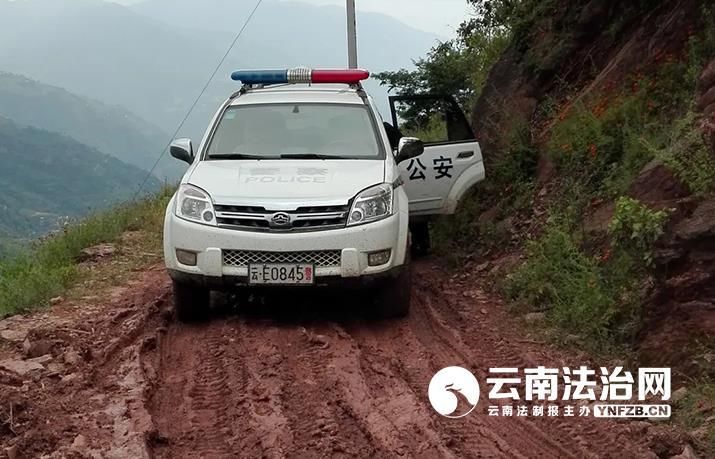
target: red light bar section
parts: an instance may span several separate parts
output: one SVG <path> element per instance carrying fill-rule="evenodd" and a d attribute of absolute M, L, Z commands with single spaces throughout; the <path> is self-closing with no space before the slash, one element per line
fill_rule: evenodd
<path fill-rule="evenodd" d="M 325 83 L 357 84 L 364 80 L 368 79 L 370 75 L 369 71 L 361 69 L 334 70 L 328 69 L 317 69 L 312 71 L 312 82 L 316 84 Z"/>

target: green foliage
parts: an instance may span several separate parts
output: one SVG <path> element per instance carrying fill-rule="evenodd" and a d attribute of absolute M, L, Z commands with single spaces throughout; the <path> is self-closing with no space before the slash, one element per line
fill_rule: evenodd
<path fill-rule="evenodd" d="M 461 26 L 456 39 L 440 43 L 431 49 L 426 57 L 415 62 L 416 69 L 412 71 L 402 69 L 398 71 L 378 73 L 374 76 L 391 90 L 403 95 L 426 94 L 440 94 L 453 95 L 463 108 L 469 108 L 479 94 L 491 68 L 507 45 L 510 38 L 509 30 L 504 27 L 488 27 L 484 24 L 468 21 Z M 408 123 L 422 125 L 432 116 L 434 108 L 427 104 L 417 104 L 398 111 L 400 117 Z"/>
<path fill-rule="evenodd" d="M 563 2 L 554 0 L 474 0 L 478 3 L 494 3 L 507 5 L 501 8 L 507 18 L 514 37 L 514 45 L 524 53 L 524 60 L 531 72 L 549 78 L 561 72 L 567 59 L 584 45 L 584 37 L 590 36 L 589 29 L 602 29 L 603 34 L 615 39 L 631 24 L 638 22 L 650 12 L 664 2 L 664 0 L 633 0 L 626 2 L 614 2 L 607 6 L 600 2 L 596 3 L 590 0 L 572 0 L 565 8 Z M 599 15 L 596 10 L 604 7 L 609 11 L 607 15 L 603 9 Z"/>
<path fill-rule="evenodd" d="M 614 198 L 624 193 L 634 178 L 652 157 L 640 140 L 645 136 L 655 138 L 660 135 L 659 123 L 649 117 L 645 101 L 636 96 L 627 96 L 608 101 L 606 106 L 589 110 L 582 102 L 573 106 L 565 117 L 553 127 L 551 137 L 547 145 L 547 152 L 551 157 L 562 175 L 579 182 L 579 187 L 584 193 L 581 197 L 588 200 L 594 197 Z"/>
<path fill-rule="evenodd" d="M 468 21 L 462 26 L 462 30 L 485 29 L 508 30 L 513 32 L 514 37 L 517 42 L 524 40 L 531 29 L 535 26 L 538 21 L 553 17 L 559 5 L 555 0 L 467 0 L 475 10 L 475 17 Z"/>
<path fill-rule="evenodd" d="M 510 29 L 513 25 L 518 12 L 521 5 L 529 2 L 522 0 L 467 0 L 474 10 L 474 18 L 466 22 L 463 28 L 505 29 Z"/>
<path fill-rule="evenodd" d="M 652 255 L 654 244 L 664 233 L 664 227 L 668 219 L 669 213 L 663 210 L 656 211 L 649 208 L 635 199 L 627 197 L 621 197 L 617 202 L 613 219 L 609 226 L 609 231 L 616 246 L 625 250 L 633 256 L 641 258 L 649 267 L 654 259 Z"/>
<path fill-rule="evenodd" d="M 524 123 L 515 123 L 509 131 L 508 149 L 495 157 L 489 168 L 487 180 L 462 201 L 455 215 L 441 218 L 433 225 L 434 246 L 437 252 L 450 257 L 455 261 L 460 261 L 454 254 L 466 255 L 477 250 L 504 249 L 511 241 L 511 235 L 508 230 L 509 224 L 498 221 L 507 218 L 517 218 L 521 211 L 531 209 L 533 202 L 534 182 L 539 150 L 533 145 L 528 126 Z M 498 208 L 492 219 L 478 223 L 480 214 L 492 208 Z"/>
<path fill-rule="evenodd" d="M 580 247 L 581 240 L 568 224 L 552 220 L 546 228 L 542 237 L 529 243 L 527 249 L 527 261 L 512 274 L 508 276 L 505 288 L 507 295 L 518 304 L 547 312 L 547 317 L 555 324 L 589 339 L 597 345 L 632 336 L 637 302 L 637 280 L 631 276 L 632 260 L 625 255 L 616 256 L 607 264 L 601 265 L 597 259 L 584 253 Z"/>
<path fill-rule="evenodd" d="M 409 71 L 404 69 L 394 72 L 382 72 L 374 76 L 391 90 L 397 89 L 399 93 L 408 95 L 423 93 L 446 94 L 454 95 L 460 102 L 465 103 L 470 99 L 473 92 L 473 86 L 470 82 L 473 65 L 464 45 L 455 40 L 440 43 L 430 50 L 426 58 L 418 60 L 415 64 L 417 70 Z"/>
<path fill-rule="evenodd" d="M 688 113 L 695 90 L 695 81 L 691 76 L 700 72 L 702 59 L 691 57 L 687 59 L 666 58 L 656 75 L 645 77 L 636 73 L 627 86 L 617 91 L 584 98 L 560 112 L 544 149 L 556 165 L 559 189 L 566 190 L 552 204 L 551 213 L 563 216 L 560 223 L 548 223 L 542 237 L 529 243 L 526 262 L 506 282 L 506 291 L 516 303 L 547 311 L 547 317 L 558 326 L 588 338 L 587 342 L 600 346 L 626 341 L 633 337 L 639 324 L 639 309 L 652 265 L 654 243 L 663 233 L 669 212 L 651 210 L 636 200 L 622 197 L 644 166 L 653 159 L 660 159 L 697 193 L 713 190 L 715 174 L 712 158 L 692 114 Z M 584 250 L 585 246 L 599 245 L 604 241 L 583 240 L 574 223 L 581 221 L 588 206 L 595 199 L 618 199 L 616 211 L 610 226 L 611 247 L 599 256 L 593 256 Z M 695 37 L 691 42 L 703 48 L 705 41 Z"/>
<path fill-rule="evenodd" d="M 557 323 L 573 329 L 580 329 L 585 323 L 589 328 L 588 333 L 603 334 L 612 314 L 612 300 L 601 285 L 597 265 L 593 260 L 582 253 L 572 235 L 568 229 L 554 225 L 548 228 L 541 239 L 530 242 L 527 249 L 528 261 L 508 278 L 507 293 L 513 300 L 548 311 Z"/>
<path fill-rule="evenodd" d="M 683 399 L 679 400 L 673 410 L 673 419 L 676 423 L 685 427 L 688 432 L 702 431 L 703 433 L 695 439 L 695 445 L 702 453 L 702 457 L 715 457 L 715 423 L 712 422 L 712 408 L 715 407 L 715 382 L 711 378 L 694 381 L 687 385 L 687 392 Z"/>
<path fill-rule="evenodd" d="M 546 195 L 540 204 L 549 206 L 551 217 L 541 236 L 527 243 L 527 261 L 505 281 L 506 294 L 516 303 L 533 310 L 544 310 L 551 322 L 584 338 L 599 347 L 632 340 L 640 323 L 640 305 L 649 286 L 654 244 L 662 234 L 669 213 L 652 210 L 637 201 L 623 197 L 646 163 L 659 158 L 696 192 L 713 191 L 715 183 L 715 167 L 690 110 L 697 78 L 704 64 L 715 54 L 715 14 L 703 14 L 705 24 L 691 38 L 687 53 L 677 56 L 664 53 L 657 58 L 658 72 L 645 75 L 637 68 L 621 87 L 586 93 L 565 107 L 548 98 L 540 108 L 542 117 L 554 121 L 541 148 L 556 166 L 555 182 L 558 192 Z M 529 126 L 512 126 L 507 149 L 492 154 L 486 180 L 461 204 L 456 215 L 438 220 L 432 227 L 436 249 L 454 260 L 476 251 L 500 251 L 513 242 L 513 222 L 532 217 L 536 162 L 539 152 L 531 138 Z M 568 8 L 553 0 L 470 0 L 476 16 L 461 26 L 462 47 L 466 38 L 505 34 L 516 52 L 521 52 L 527 68 L 548 79 L 578 43 L 583 8 L 572 5 Z M 605 202 L 617 199 L 617 208 L 610 226 L 610 240 L 585 239 L 579 230 L 586 212 L 596 201 Z M 662 0 L 639 0 L 613 5 L 607 25 L 611 40 L 615 40 L 645 13 L 662 4 Z M 430 75 L 415 73 L 408 89 L 416 92 L 430 90 Z M 439 55 L 458 63 L 456 55 L 441 51 Z M 576 5 L 587 6 L 588 0 L 576 0 Z"/>
<path fill-rule="evenodd" d="M 447 126 L 440 114 L 435 113 L 427 119 L 425 120 L 425 124 L 420 125 L 416 123 L 410 123 L 404 126 L 401 131 L 404 136 L 409 136 L 416 137 L 425 142 L 441 142 L 448 138 Z"/>
<path fill-rule="evenodd" d="M 0 234 L 0 261 L 7 258 L 12 256 L 17 253 L 20 247 L 17 241 L 13 238 L 6 236 L 4 237 Z"/>
<path fill-rule="evenodd" d="M 511 127 L 508 134 L 508 145 L 506 153 L 495 158 L 491 170 L 494 180 L 492 182 L 496 188 L 501 189 L 513 186 L 520 183 L 531 182 L 535 176 L 538 160 L 539 151 L 532 141 L 528 124 L 521 122 L 516 122 Z"/>
<path fill-rule="evenodd" d="M 688 57 L 688 67 L 684 77 L 689 83 L 689 87 L 694 87 L 698 80 L 703 69 L 710 61 L 715 54 L 715 7 L 709 2 L 703 2 L 702 12 L 701 17 L 702 23 L 699 28 L 699 32 L 691 38 L 689 42 Z"/>
<path fill-rule="evenodd" d="M 702 22 L 697 33 L 691 36 L 686 53 L 682 56 L 664 55 L 657 75 L 649 79 L 634 80 L 634 87 L 638 89 L 637 99 L 647 102 L 649 118 L 657 122 L 650 130 L 652 135 L 641 135 L 640 142 L 650 156 L 658 159 L 671 169 L 680 180 L 690 188 L 691 192 L 698 194 L 706 193 L 715 189 L 715 161 L 697 123 L 697 117 L 692 107 L 698 79 L 705 65 L 710 62 L 715 52 L 715 10 L 706 3 L 703 7 Z M 659 134 L 653 136 L 653 130 Z"/>
<path fill-rule="evenodd" d="M 683 118 L 675 122 L 673 127 L 669 131 L 669 137 L 662 148 L 656 147 L 651 143 L 644 140 L 644 144 L 652 154 L 666 165 L 693 193 L 702 194 L 712 191 L 715 187 L 715 159 L 710 152 L 710 148 L 696 122 L 696 115 L 691 111 Z"/>
<path fill-rule="evenodd" d="M 136 167 L 123 163 L 64 136 L 33 128 L 24 128 L 0 117 L 0 156 L 3 162 L 0 172 L 0 210 L 2 214 L 0 221 L 0 233 L 30 239 L 57 228 L 63 219 L 85 215 L 92 211 L 107 208 L 132 197 L 146 176 L 146 172 Z M 151 178 L 145 189 L 155 191 L 160 188 L 159 180 Z"/>
<path fill-rule="evenodd" d="M 93 215 L 83 220 L 67 226 L 63 231 L 42 241 L 7 260 L 0 262 L 0 317 L 42 306 L 51 298 L 60 294 L 76 278 L 77 270 L 75 261 L 82 249 L 101 243 L 114 241 L 125 231 L 144 230 L 160 234 L 163 222 L 165 207 L 173 191 L 167 188 L 155 197 L 132 203 L 125 204 L 117 208 Z"/>
<path fill-rule="evenodd" d="M 459 265 L 466 255 L 477 250 L 482 242 L 482 232 L 478 220 L 483 208 L 474 191 L 461 202 L 457 212 L 453 215 L 442 217 L 433 222 L 431 230 L 432 242 L 434 250 L 453 264 Z"/>
<path fill-rule="evenodd" d="M 633 180 L 646 164 L 655 158 L 659 159 L 675 172 L 695 193 L 711 190 L 715 168 L 693 114 L 689 112 L 695 90 L 695 81 L 690 76 L 693 67 L 702 68 L 690 59 L 681 61 L 665 57 L 656 75 L 646 77 L 637 73 L 632 76 L 627 86 L 614 93 L 600 95 L 599 99 L 592 98 L 579 101 L 564 111 L 551 131 L 551 136 L 546 146 L 547 152 L 554 161 L 562 177 L 567 177 L 584 193 L 579 197 L 586 201 L 595 198 L 615 199 L 625 193 Z M 690 43 L 703 43 L 694 37 Z"/>

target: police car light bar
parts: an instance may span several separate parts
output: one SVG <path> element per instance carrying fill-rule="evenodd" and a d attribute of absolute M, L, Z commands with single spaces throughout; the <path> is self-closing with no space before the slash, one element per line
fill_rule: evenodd
<path fill-rule="evenodd" d="M 357 84 L 369 78 L 370 74 L 367 70 L 357 69 L 317 69 L 313 70 L 304 68 L 295 68 L 297 69 L 279 70 L 243 70 L 232 73 L 231 78 L 236 81 L 240 81 L 244 84 L 249 85 L 259 85 L 295 83 L 313 83 L 317 84 L 322 83 Z"/>

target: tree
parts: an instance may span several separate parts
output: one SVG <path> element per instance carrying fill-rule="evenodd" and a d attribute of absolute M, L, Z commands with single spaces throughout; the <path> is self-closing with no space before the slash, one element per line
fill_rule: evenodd
<path fill-rule="evenodd" d="M 510 29 L 508 25 L 508 14 L 520 0 L 467 0 L 474 8 L 474 16 L 461 24 L 455 39 L 439 43 L 428 52 L 427 56 L 414 62 L 415 70 L 402 69 L 397 71 L 379 73 L 374 76 L 391 90 L 402 95 L 427 94 L 446 94 L 454 96 L 465 111 L 470 112 L 469 107 L 477 98 L 492 66 L 498 58 L 510 39 Z M 413 125 L 425 125 L 434 113 L 434 108 L 424 104 L 415 104 L 403 107 L 399 111 L 400 118 Z"/>
<path fill-rule="evenodd" d="M 467 26 L 467 33 L 469 28 L 474 27 L 484 30 L 511 29 L 513 24 L 513 20 L 519 7 L 531 0 L 466 0 L 474 8 L 474 17 L 462 25 L 463 30 Z"/>

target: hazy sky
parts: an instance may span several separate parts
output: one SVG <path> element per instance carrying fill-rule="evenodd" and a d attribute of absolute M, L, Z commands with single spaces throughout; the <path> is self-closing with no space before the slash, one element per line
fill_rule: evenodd
<path fill-rule="evenodd" d="M 378 12 L 390 15 L 399 19 L 403 22 L 416 28 L 439 34 L 445 37 L 451 37 L 457 27 L 467 15 L 469 10 L 466 4 L 466 0 L 356 0 L 357 10 Z M 323 5 L 344 5 L 346 0 L 298 0 L 308 3 Z M 128 4 L 137 3 L 142 0 L 109 0 L 117 3 Z M 201 0 L 197 0 L 197 6 L 201 4 Z"/>

